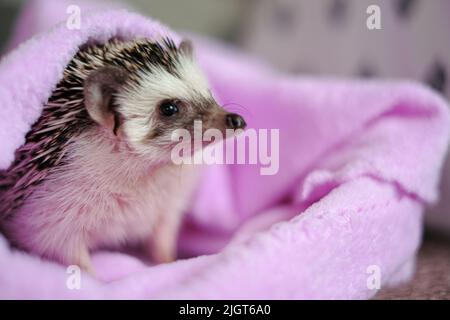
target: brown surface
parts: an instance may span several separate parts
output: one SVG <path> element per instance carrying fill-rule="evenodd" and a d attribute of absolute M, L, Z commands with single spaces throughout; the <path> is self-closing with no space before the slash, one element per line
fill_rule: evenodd
<path fill-rule="evenodd" d="M 426 236 L 422 246 L 419 252 L 415 275 L 410 281 L 395 288 L 390 288 L 382 289 L 375 297 L 375 299 L 443 299 L 450 300 L 450 239 Z"/>

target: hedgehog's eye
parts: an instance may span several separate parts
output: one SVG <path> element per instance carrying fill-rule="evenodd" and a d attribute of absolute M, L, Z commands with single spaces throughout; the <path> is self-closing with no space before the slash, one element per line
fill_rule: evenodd
<path fill-rule="evenodd" d="M 174 101 L 169 100 L 161 103 L 160 107 L 160 111 L 162 115 L 169 117 L 179 112 L 179 108 L 176 102 Z"/>

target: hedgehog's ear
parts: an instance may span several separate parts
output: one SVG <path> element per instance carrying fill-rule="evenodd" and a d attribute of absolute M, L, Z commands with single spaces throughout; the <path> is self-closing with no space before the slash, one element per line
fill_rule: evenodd
<path fill-rule="evenodd" d="M 180 44 L 179 46 L 179 50 L 184 54 L 187 56 L 192 58 L 194 53 L 193 45 L 191 41 L 187 39 L 183 39 Z"/>
<path fill-rule="evenodd" d="M 120 124 L 120 116 L 114 105 L 113 96 L 124 84 L 127 78 L 128 74 L 125 70 L 119 67 L 107 66 L 91 72 L 91 73 L 86 79 L 84 85 L 84 94 L 85 106 L 90 117 L 99 124 L 110 129 L 116 134 Z"/>

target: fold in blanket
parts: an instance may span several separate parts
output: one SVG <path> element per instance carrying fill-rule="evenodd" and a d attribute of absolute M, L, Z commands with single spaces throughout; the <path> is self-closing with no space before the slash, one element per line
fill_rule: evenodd
<path fill-rule="evenodd" d="M 380 272 L 381 285 L 404 279 L 412 272 L 415 253 L 420 242 L 424 206 L 437 199 L 437 187 L 444 155 L 449 138 L 449 116 L 446 103 L 431 91 L 417 84 L 392 82 L 306 79 L 279 74 L 231 49 L 205 40 L 196 40 L 197 56 L 211 83 L 215 96 L 225 105 L 240 104 L 251 129 L 279 129 L 280 139 L 279 173 L 269 176 L 260 175 L 260 165 L 206 166 L 180 240 L 179 252 L 184 257 L 198 256 L 159 266 L 149 266 L 128 254 L 100 252 L 93 256 L 100 281 L 83 274 L 81 290 L 69 290 L 66 286 L 67 275 L 65 267 L 10 249 L 5 239 L 0 239 L 0 298 L 183 298 L 258 299 L 369 298 L 377 292 L 369 283 L 374 269 Z M 178 41 L 178 37 L 160 24 L 129 12 L 118 10 L 83 17 L 81 30 L 70 30 L 63 24 L 31 39 L 4 58 L 0 65 L 0 169 L 8 167 L 31 125 L 39 116 L 43 105 L 62 75 L 64 68 L 81 45 L 92 40 L 105 41 L 114 36 L 126 39 L 170 34 Z"/>

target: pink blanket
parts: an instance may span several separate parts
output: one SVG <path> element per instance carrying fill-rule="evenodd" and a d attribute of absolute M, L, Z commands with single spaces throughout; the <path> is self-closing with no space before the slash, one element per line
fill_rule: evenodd
<path fill-rule="evenodd" d="M 94 263 L 100 279 L 94 279 L 83 273 L 80 290 L 71 290 L 65 285 L 68 278 L 65 267 L 10 249 L 5 239 L 0 236 L 0 298 L 142 298 L 299 299 L 365 299 L 374 295 L 373 276 L 379 276 L 381 286 L 406 279 L 413 270 L 415 253 L 420 243 L 424 206 L 438 199 L 437 189 L 443 158 L 449 138 L 449 115 L 445 101 L 426 88 L 413 83 L 294 78 L 277 73 L 228 48 L 199 39 L 197 43 L 197 55 L 210 80 L 215 95 L 224 104 L 239 103 L 250 128 L 280 129 L 280 158 L 278 175 L 262 176 L 258 165 L 206 166 L 180 240 L 179 252 L 183 259 L 171 264 L 149 266 L 127 253 L 100 252 L 94 253 Z M 113 36 L 129 38 L 171 33 L 158 23 L 125 11 L 113 11 L 84 17 L 81 30 L 70 30 L 63 24 L 30 40 L 10 53 L 0 64 L 0 168 L 7 168 L 31 124 L 39 117 L 42 107 L 77 48 L 90 39 L 104 41 Z"/>

